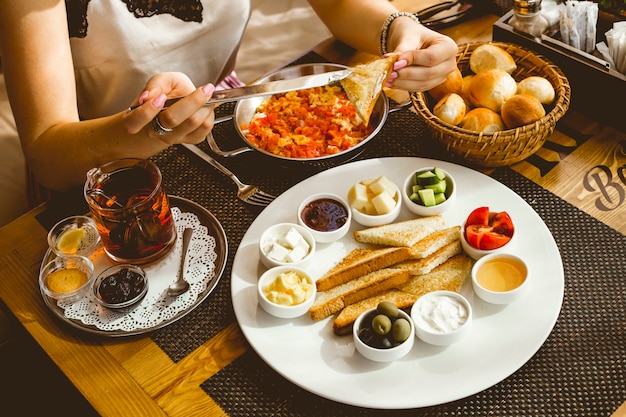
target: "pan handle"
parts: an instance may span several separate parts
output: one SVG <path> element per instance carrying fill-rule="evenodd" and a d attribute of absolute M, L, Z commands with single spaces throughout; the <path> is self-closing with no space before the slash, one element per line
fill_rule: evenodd
<path fill-rule="evenodd" d="M 211 150 L 216 154 L 225 157 L 229 157 L 238 155 L 247 152 L 254 150 L 248 147 L 243 147 L 235 149 L 228 151 L 224 151 L 220 149 L 213 135 L 213 132 L 211 132 L 207 135 L 206 140 Z M 232 120 L 234 116 L 233 114 L 221 117 L 215 119 L 214 124 L 215 125 L 228 121 Z"/>
<path fill-rule="evenodd" d="M 410 106 L 412 102 L 409 96 L 409 99 L 399 103 L 391 102 L 390 101 L 388 113 L 392 113 L 403 109 Z"/>

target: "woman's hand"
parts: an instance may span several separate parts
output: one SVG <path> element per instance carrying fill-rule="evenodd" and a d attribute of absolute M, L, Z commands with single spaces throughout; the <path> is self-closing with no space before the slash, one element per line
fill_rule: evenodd
<path fill-rule="evenodd" d="M 399 54 L 398 60 L 394 66 L 394 71 L 387 86 L 411 91 L 426 91 L 442 83 L 448 74 L 456 68 L 456 55 L 459 47 L 451 38 L 420 25 L 407 18 L 397 18 L 391 27 L 388 44 L 391 52 Z"/>
<path fill-rule="evenodd" d="M 180 143 L 201 143 L 212 129 L 214 122 L 214 106 L 204 106 L 204 104 L 213 94 L 215 87 L 210 83 L 197 89 L 184 73 L 171 72 L 154 75 L 148 82 L 143 92 L 133 104 L 138 104 L 138 107 L 124 115 L 122 119 L 125 130 L 131 134 L 137 134 L 143 130 L 148 136 L 158 139 L 170 145 Z M 159 134 L 152 128 L 152 120 L 156 117 L 164 128 L 173 130 L 163 134 Z M 163 111 L 162 109 L 167 98 L 185 97 Z"/>

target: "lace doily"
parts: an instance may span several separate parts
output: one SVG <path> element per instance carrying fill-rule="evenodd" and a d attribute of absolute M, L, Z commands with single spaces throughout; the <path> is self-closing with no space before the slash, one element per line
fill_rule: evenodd
<path fill-rule="evenodd" d="M 147 296 L 129 313 L 122 313 L 103 308 L 96 303 L 93 292 L 89 291 L 83 299 L 72 304 L 59 302 L 57 306 L 64 310 L 65 318 L 79 320 L 86 325 L 90 325 L 105 331 L 133 331 L 153 328 L 175 317 L 180 313 L 192 307 L 215 275 L 215 266 L 217 258 L 215 238 L 208 233 L 207 227 L 203 225 L 195 214 L 188 212 L 182 212 L 178 207 L 171 207 L 178 235 L 177 240 L 167 256 L 157 263 L 144 267 L 149 281 Z M 182 255 L 182 240 L 183 230 L 187 227 L 192 227 L 194 231 L 190 244 L 186 263 L 185 276 L 191 288 L 185 293 L 177 297 L 168 297 L 166 288 L 176 279 Z M 91 256 L 97 274 L 112 264 L 103 250 L 99 250 Z"/>

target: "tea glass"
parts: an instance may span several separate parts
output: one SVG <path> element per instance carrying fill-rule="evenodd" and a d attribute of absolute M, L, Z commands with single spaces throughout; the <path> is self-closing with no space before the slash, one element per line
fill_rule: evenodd
<path fill-rule="evenodd" d="M 168 253 L 176 239 L 175 223 L 171 212 L 169 200 L 163 186 L 161 173 L 157 166 L 149 160 L 127 158 L 109 162 L 88 172 L 84 188 L 84 195 L 99 232 L 104 250 L 112 260 L 122 263 L 144 264 L 156 262 Z"/>

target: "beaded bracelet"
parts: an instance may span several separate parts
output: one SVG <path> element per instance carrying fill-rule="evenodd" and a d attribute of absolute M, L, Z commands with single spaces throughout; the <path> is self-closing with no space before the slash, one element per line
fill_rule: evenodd
<path fill-rule="evenodd" d="M 419 18 L 414 14 L 407 12 L 395 12 L 388 17 L 383 26 L 380 35 L 380 49 L 381 55 L 388 53 L 387 46 L 387 42 L 388 32 L 389 28 L 395 19 L 401 16 L 409 17 L 409 18 L 413 19 L 416 23 L 420 23 Z"/>

